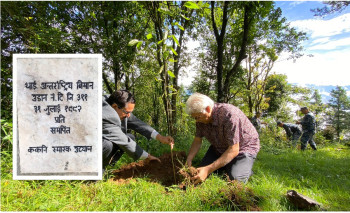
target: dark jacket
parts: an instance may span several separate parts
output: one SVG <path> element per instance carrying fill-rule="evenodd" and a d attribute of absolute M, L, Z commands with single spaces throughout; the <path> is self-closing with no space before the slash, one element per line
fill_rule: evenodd
<path fill-rule="evenodd" d="M 289 138 L 291 138 L 293 134 L 297 134 L 301 135 L 302 132 L 299 126 L 295 124 L 285 123 L 284 122 L 283 127 L 285 130 L 288 137 Z"/>
<path fill-rule="evenodd" d="M 103 140 L 107 140 L 118 145 L 119 147 L 135 160 L 139 159 L 143 154 L 148 154 L 141 147 L 137 145 L 137 143 L 130 138 L 126 134 L 127 129 L 131 129 L 135 131 L 149 139 L 151 138 L 151 135 L 154 129 L 145 123 L 140 120 L 131 113 L 130 118 L 125 118 L 122 122 L 119 117 L 119 116 L 115 110 L 103 99 L 102 108 L 102 120 Z"/>
<path fill-rule="evenodd" d="M 301 122 L 303 132 L 310 132 L 315 133 L 316 122 L 315 117 L 311 112 L 310 112 L 306 114 L 303 118 Z"/>

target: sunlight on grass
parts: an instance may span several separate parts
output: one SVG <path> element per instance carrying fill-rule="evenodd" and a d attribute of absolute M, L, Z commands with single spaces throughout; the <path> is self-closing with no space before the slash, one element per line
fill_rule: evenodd
<path fill-rule="evenodd" d="M 124 182 L 113 181 L 107 177 L 102 181 L 93 182 L 85 181 L 18 181 L 12 180 L 11 165 L 2 166 L 1 193 L 1 211 L 8 211 L 229 211 L 239 207 L 226 199 L 220 191 L 228 185 L 224 176 L 212 175 L 202 184 L 196 187 L 190 186 L 186 191 L 174 188 L 167 191 L 161 183 L 150 182 L 149 177 L 139 178 Z M 340 145 L 332 145 L 315 151 L 309 150 L 304 152 L 287 148 L 263 147 L 258 156 L 253 168 L 254 174 L 246 186 L 250 188 L 258 200 L 258 207 L 264 211 L 293 211 L 297 210 L 286 198 L 287 191 L 293 189 L 321 203 L 324 210 L 337 211 L 348 211 L 350 207 L 350 164 L 350 149 Z"/>

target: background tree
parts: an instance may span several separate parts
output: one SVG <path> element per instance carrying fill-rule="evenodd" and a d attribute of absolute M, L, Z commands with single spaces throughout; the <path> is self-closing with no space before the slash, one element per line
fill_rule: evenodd
<path fill-rule="evenodd" d="M 329 105 L 331 109 L 331 113 L 329 117 L 329 121 L 335 129 L 336 130 L 337 138 L 339 141 L 341 138 L 341 133 L 345 130 L 349 130 L 350 128 L 349 127 L 350 101 L 349 97 L 347 97 L 345 89 L 339 86 L 338 86 L 330 92 L 332 97 L 330 101 L 329 100 Z"/>
<path fill-rule="evenodd" d="M 311 106 L 311 111 L 315 113 L 316 121 L 316 129 L 319 130 L 321 129 L 321 124 L 324 123 L 324 114 L 325 106 L 322 101 L 322 98 L 320 94 L 318 89 L 314 89 L 314 90 L 312 97 Z"/>

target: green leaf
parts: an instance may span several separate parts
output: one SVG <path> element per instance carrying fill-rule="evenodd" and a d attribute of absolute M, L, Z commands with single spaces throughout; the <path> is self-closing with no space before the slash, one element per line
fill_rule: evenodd
<path fill-rule="evenodd" d="M 183 31 L 186 30 L 177 22 L 176 21 L 176 25 Z"/>
<path fill-rule="evenodd" d="M 152 33 L 150 33 L 146 36 L 148 40 L 152 38 L 153 38 L 153 37 Z"/>
<path fill-rule="evenodd" d="M 163 42 L 163 38 L 162 40 L 158 41 L 158 45 L 159 44 Z"/>
<path fill-rule="evenodd" d="M 194 2 L 189 1 L 185 3 L 184 6 L 185 6 L 190 9 L 200 9 L 200 7 Z"/>
<path fill-rule="evenodd" d="M 178 55 L 176 51 L 172 48 L 171 47 L 171 51 L 177 56 Z"/>
<path fill-rule="evenodd" d="M 128 44 L 128 46 L 133 46 L 137 44 L 138 44 L 139 40 L 138 39 L 135 39 L 131 40 Z"/>
<path fill-rule="evenodd" d="M 174 63 L 178 61 L 176 60 L 175 60 L 172 58 L 170 58 L 169 61 Z"/>
<path fill-rule="evenodd" d="M 143 42 L 141 41 L 140 40 L 137 44 L 137 48 L 140 48 Z"/>
<path fill-rule="evenodd" d="M 159 74 L 163 71 L 164 65 L 162 65 L 159 70 L 158 74 Z"/>
<path fill-rule="evenodd" d="M 189 21 L 191 19 L 181 14 L 181 17 Z"/>
<path fill-rule="evenodd" d="M 175 41 L 178 46 L 180 46 L 179 42 L 178 41 L 174 35 L 172 35 L 173 40 Z M 176 55 L 177 55 L 177 54 L 176 53 Z"/>
<path fill-rule="evenodd" d="M 91 13 L 91 14 L 94 19 L 96 19 L 96 16 L 94 12 Z"/>
<path fill-rule="evenodd" d="M 175 77 L 174 73 L 169 70 L 168 71 L 168 75 L 173 78 L 175 78 Z"/>
<path fill-rule="evenodd" d="M 166 40 L 168 36 L 169 31 L 168 30 L 166 31 L 165 32 L 163 39 L 164 40 Z"/>

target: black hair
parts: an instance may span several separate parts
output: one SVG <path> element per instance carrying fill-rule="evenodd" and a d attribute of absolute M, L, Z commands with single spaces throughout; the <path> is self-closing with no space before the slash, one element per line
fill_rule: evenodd
<path fill-rule="evenodd" d="M 111 105 L 116 104 L 117 104 L 118 108 L 124 108 L 126 104 L 126 103 L 130 103 L 135 104 L 136 102 L 136 101 L 133 95 L 127 90 L 118 90 L 114 92 L 105 100 Z"/>

